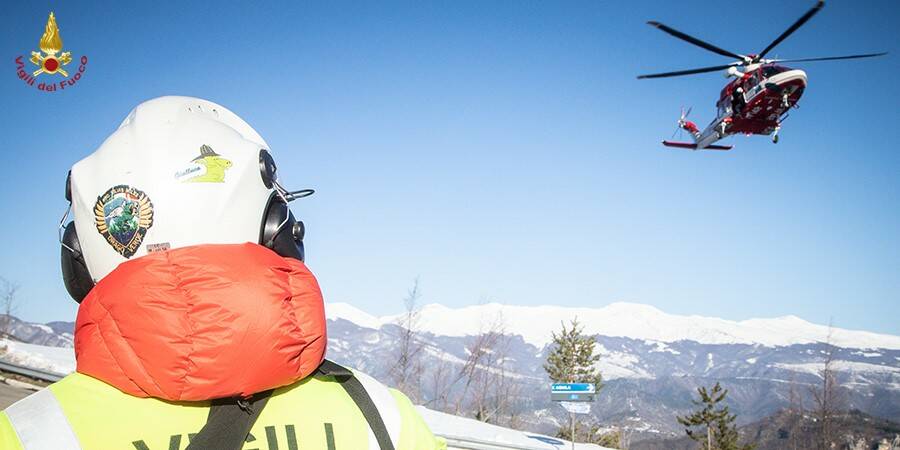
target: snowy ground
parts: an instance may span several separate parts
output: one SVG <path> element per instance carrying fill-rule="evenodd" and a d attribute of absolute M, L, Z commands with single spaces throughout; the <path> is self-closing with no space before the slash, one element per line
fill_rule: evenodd
<path fill-rule="evenodd" d="M 73 348 L 52 347 L 23 343 L 0 339 L 0 360 L 32 368 L 39 369 L 63 375 L 69 374 L 75 370 L 75 360 Z"/>
<path fill-rule="evenodd" d="M 473 419 L 465 418 L 435 411 L 419 406 L 418 410 L 434 434 L 448 439 L 448 449 L 472 449 L 499 450 L 503 449 L 516 450 L 564 450 L 572 448 L 571 442 L 539 434 L 519 431 L 480 422 Z M 575 444 L 575 450 L 604 450 L 604 448 L 593 444 Z"/>

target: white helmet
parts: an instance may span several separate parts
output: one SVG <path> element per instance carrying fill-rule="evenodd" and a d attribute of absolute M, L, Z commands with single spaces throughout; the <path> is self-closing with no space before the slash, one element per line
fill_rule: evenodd
<path fill-rule="evenodd" d="M 63 276 L 70 294 L 79 302 L 92 286 L 123 262 L 150 252 L 201 244 L 255 242 L 274 248 L 280 235 L 287 235 L 295 254 L 288 250 L 279 252 L 302 259 L 302 222 L 295 222 L 287 207 L 287 201 L 311 194 L 310 190 L 294 193 L 286 192 L 277 182 L 274 163 L 261 136 L 241 118 L 222 106 L 205 100 L 188 97 L 168 96 L 146 101 L 133 109 L 118 128 L 96 151 L 73 166 L 69 174 L 66 193 L 74 219 L 61 236 Z"/>

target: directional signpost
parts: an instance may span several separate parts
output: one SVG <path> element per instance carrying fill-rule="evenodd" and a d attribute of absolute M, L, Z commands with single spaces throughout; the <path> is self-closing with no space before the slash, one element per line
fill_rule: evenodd
<path fill-rule="evenodd" d="M 565 402 L 590 402 L 594 401 L 595 387 L 592 383 L 555 383 L 551 385 L 551 400 Z"/>
<path fill-rule="evenodd" d="M 551 400 L 560 403 L 562 407 L 570 413 L 571 433 L 570 437 L 573 450 L 575 447 L 575 414 L 589 414 L 590 410 L 590 402 L 593 402 L 596 391 L 594 384 L 590 383 L 555 383 L 551 385 Z"/>
<path fill-rule="evenodd" d="M 590 414 L 590 403 L 584 402 L 560 402 L 561 406 L 569 412 L 573 414 Z"/>

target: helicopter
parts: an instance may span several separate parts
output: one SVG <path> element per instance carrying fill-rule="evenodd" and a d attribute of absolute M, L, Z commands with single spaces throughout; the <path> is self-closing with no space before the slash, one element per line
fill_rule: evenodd
<path fill-rule="evenodd" d="M 676 130 L 686 130 L 693 138 L 693 142 L 661 141 L 664 146 L 697 150 L 730 150 L 733 146 L 714 144 L 720 140 L 734 134 L 757 135 L 771 135 L 773 143 L 777 143 L 779 131 L 791 108 L 796 108 L 807 86 L 807 76 L 805 71 L 784 66 L 780 63 L 843 60 L 883 56 L 888 52 L 798 59 L 769 59 L 765 58 L 774 48 L 807 22 L 824 7 L 824 0 L 820 0 L 809 10 L 759 53 L 743 55 L 729 51 L 674 29 L 656 21 L 649 21 L 648 24 L 668 34 L 709 51 L 737 60 L 728 64 L 669 72 L 638 75 L 637 79 L 651 79 L 691 75 L 725 70 L 724 75 L 732 79 L 720 92 L 715 119 L 701 132 L 695 123 L 687 119 L 691 109 L 681 111 Z"/>

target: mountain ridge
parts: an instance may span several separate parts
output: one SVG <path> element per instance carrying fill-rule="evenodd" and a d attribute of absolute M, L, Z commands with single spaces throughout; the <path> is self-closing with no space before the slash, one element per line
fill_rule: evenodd
<path fill-rule="evenodd" d="M 462 337 L 476 335 L 495 325 L 502 327 L 507 334 L 520 335 L 527 342 L 541 349 L 551 342 L 553 332 L 559 330 L 560 322 L 568 321 L 577 316 L 588 334 L 615 337 L 624 337 L 652 342 L 672 343 L 684 340 L 707 344 L 746 344 L 773 347 L 830 342 L 838 347 L 864 349 L 900 349 L 900 336 L 860 330 L 850 330 L 816 324 L 792 315 L 769 318 L 754 318 L 738 321 L 695 315 L 683 315 L 669 314 L 651 305 L 623 302 L 616 302 L 597 308 L 550 306 L 523 306 L 489 303 L 458 308 L 451 308 L 438 303 L 425 304 L 419 311 L 418 330 L 438 335 Z M 398 323 L 405 314 L 374 316 L 346 302 L 326 303 L 326 314 L 329 319 L 342 318 L 363 327 L 377 329 L 384 325 Z"/>

